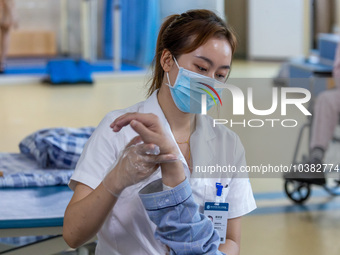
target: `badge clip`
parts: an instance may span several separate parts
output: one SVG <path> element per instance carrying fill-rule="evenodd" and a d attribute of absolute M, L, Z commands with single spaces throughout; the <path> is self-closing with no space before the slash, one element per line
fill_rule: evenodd
<path fill-rule="evenodd" d="M 216 192 L 215 205 L 219 205 L 219 203 L 223 202 L 222 199 L 222 195 L 223 185 L 220 183 L 216 183 Z"/>

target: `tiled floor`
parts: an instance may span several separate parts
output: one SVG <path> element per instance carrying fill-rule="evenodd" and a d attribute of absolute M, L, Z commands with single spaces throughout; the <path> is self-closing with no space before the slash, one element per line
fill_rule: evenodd
<path fill-rule="evenodd" d="M 18 142 L 27 135 L 41 128 L 61 126 L 73 127 L 90 126 L 96 126 L 106 113 L 112 110 L 129 106 L 145 98 L 145 85 L 148 79 L 146 75 L 96 76 L 96 83 L 92 86 L 52 86 L 40 84 L 37 80 L 21 79 L 20 84 L 16 84 L 14 76 L 7 84 L 5 80 L 0 81 L 0 152 L 18 152 Z M 283 192 L 283 181 L 279 174 L 272 178 L 260 178 L 258 175 L 251 179 L 259 210 L 243 219 L 241 254 L 262 255 L 336 255 L 340 254 L 340 201 L 338 197 L 332 198 L 321 190 L 313 187 L 314 194 L 307 202 L 305 207 L 298 207 L 286 198 Z M 272 114 L 269 118 L 286 119 L 295 119 L 299 122 L 296 128 L 271 127 L 253 128 L 236 125 L 232 128 L 240 137 L 245 147 L 247 160 L 249 165 L 271 164 L 276 165 L 289 165 L 292 159 L 294 147 L 297 139 L 299 129 L 306 120 L 304 116 L 297 108 L 288 108 L 287 116 L 283 117 L 279 111 Z M 267 109 L 271 106 L 272 82 L 271 78 L 278 72 L 279 63 L 234 61 L 233 66 L 232 77 L 246 95 L 247 87 L 252 87 L 254 92 L 254 107 L 263 109 Z M 227 95 L 223 98 L 224 106 L 217 112 L 212 112 L 213 116 L 228 119 L 232 118 L 230 111 L 232 104 L 231 98 Z M 254 118 L 250 113 L 246 112 L 245 119 Z M 304 151 L 307 151 L 305 139 L 302 145 Z M 268 117 L 259 116 L 255 118 L 263 120 Z"/>

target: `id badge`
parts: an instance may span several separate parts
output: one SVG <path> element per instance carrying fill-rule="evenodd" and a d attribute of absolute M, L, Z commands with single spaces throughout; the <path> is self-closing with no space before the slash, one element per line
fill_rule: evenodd
<path fill-rule="evenodd" d="M 228 203 L 227 203 L 205 202 L 204 211 L 204 215 L 206 215 L 212 222 L 215 230 L 217 230 L 220 237 L 220 242 L 221 244 L 225 243 L 225 239 L 227 230 L 227 224 L 229 207 L 229 203 Z"/>

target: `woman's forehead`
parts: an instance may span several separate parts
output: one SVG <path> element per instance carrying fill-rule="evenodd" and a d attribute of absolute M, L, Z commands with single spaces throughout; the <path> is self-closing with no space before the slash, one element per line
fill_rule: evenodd
<path fill-rule="evenodd" d="M 190 55 L 194 57 L 202 56 L 210 59 L 217 64 L 227 64 L 231 62 L 232 52 L 232 50 L 229 42 L 225 39 L 211 38 L 204 44 L 199 47 L 189 54 Z"/>

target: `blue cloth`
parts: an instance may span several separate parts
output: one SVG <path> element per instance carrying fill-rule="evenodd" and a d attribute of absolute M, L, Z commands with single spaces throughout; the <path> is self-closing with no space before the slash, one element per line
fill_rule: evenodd
<path fill-rule="evenodd" d="M 220 237 L 216 230 L 214 230 L 212 222 L 205 216 L 199 213 L 199 207 L 195 202 L 192 193 L 191 187 L 187 179 L 177 186 L 170 190 L 163 191 L 162 180 L 160 179 L 149 184 L 140 191 L 139 195 L 144 206 L 151 220 L 156 224 L 157 228 L 155 234 L 155 238 L 159 240 L 170 248 L 172 254 L 203 254 L 218 255 L 225 254 L 218 250 Z"/>
<path fill-rule="evenodd" d="M 87 127 L 83 128 L 64 128 L 42 129 L 28 136 L 20 142 L 19 147 L 22 154 L 33 156 L 36 160 L 40 168 L 51 168 L 70 169 L 74 169 L 81 154 L 84 146 L 88 139 L 94 131 L 94 127 Z"/>
<path fill-rule="evenodd" d="M 121 12 L 121 46 L 122 44 L 121 53 L 122 60 L 140 66 L 148 66 L 152 61 L 155 53 L 157 37 L 160 25 L 160 4 L 158 0 L 120 0 Z M 112 17 L 113 13 L 112 9 L 113 5 L 113 0 L 106 0 L 105 5 L 105 13 L 103 21 L 104 22 L 103 55 L 108 58 L 112 58 L 113 56 Z"/>
<path fill-rule="evenodd" d="M 37 187 L 48 186 L 63 185 L 67 185 L 73 173 L 73 170 L 63 169 L 41 169 L 39 165 L 33 157 L 27 155 L 16 153 L 0 153 L 0 170 L 1 174 L 0 181 L 0 188 L 4 188 L 25 187 Z"/>

